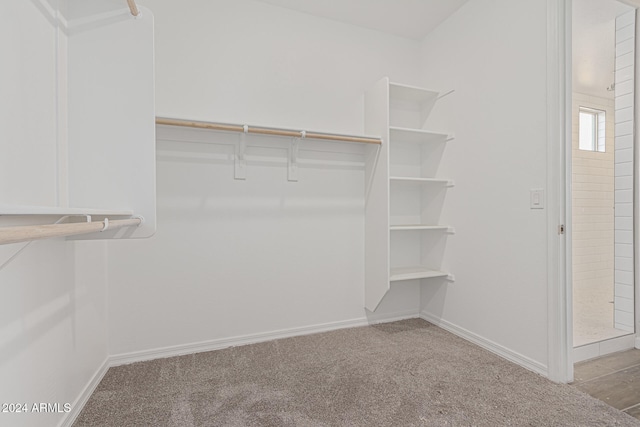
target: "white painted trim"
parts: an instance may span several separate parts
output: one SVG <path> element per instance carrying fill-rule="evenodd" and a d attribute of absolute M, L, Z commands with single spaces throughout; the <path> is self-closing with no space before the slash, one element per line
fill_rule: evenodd
<path fill-rule="evenodd" d="M 570 158 L 568 154 L 571 128 L 568 124 L 570 119 L 571 79 L 571 0 L 547 0 L 547 192 L 548 196 L 547 225 L 547 285 L 548 325 L 547 329 L 548 341 L 548 378 L 557 382 L 569 382 L 573 379 L 572 340 L 571 265 L 571 242 L 567 237 L 571 232 L 570 181 L 567 177 L 570 172 Z M 565 235 L 559 235 L 557 227 L 561 224 L 565 224 Z"/>
<path fill-rule="evenodd" d="M 636 338 L 632 333 L 627 335 L 621 336 L 576 347 L 573 350 L 573 361 L 576 363 L 587 360 L 604 356 L 610 354 L 631 349 L 634 348 Z"/>
<path fill-rule="evenodd" d="M 371 314 L 367 317 L 308 326 L 247 335 L 179 345 L 114 355 L 109 358 L 109 366 L 118 366 L 138 362 L 222 349 L 230 347 L 252 344 L 278 339 L 319 333 L 341 329 L 371 325 L 381 323 L 385 323 L 419 317 L 419 312 L 414 310 L 389 313 L 383 315 Z"/>
<path fill-rule="evenodd" d="M 487 350 L 507 360 L 534 372 L 547 377 L 548 373 L 547 367 L 543 364 L 511 350 L 488 339 L 467 330 L 450 322 L 443 320 L 424 311 L 420 312 L 420 318 L 434 324 L 439 327 Z"/>
<path fill-rule="evenodd" d="M 110 358 L 107 357 L 73 403 L 70 412 L 64 415 L 61 421 L 59 422 L 58 427 L 70 427 L 74 422 L 101 381 L 110 367 Z"/>

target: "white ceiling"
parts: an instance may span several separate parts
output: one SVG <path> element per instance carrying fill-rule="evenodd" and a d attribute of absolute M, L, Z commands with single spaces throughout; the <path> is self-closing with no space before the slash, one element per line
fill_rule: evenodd
<path fill-rule="evenodd" d="M 257 0 L 266 3 L 357 26 L 375 30 L 411 39 L 420 40 L 469 0 Z"/>
<path fill-rule="evenodd" d="M 582 93 L 613 99 L 614 93 L 605 89 L 614 82 L 615 34 L 615 17 L 631 9 L 630 7 L 614 0 L 573 0 L 573 90 Z"/>

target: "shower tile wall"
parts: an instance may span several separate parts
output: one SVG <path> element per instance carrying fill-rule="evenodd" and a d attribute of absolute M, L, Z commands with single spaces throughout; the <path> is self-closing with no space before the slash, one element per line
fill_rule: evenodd
<path fill-rule="evenodd" d="M 614 100 L 574 93 L 573 98 L 572 176 L 573 194 L 573 265 L 574 319 L 574 347 L 621 335 L 621 331 L 614 329 L 613 305 L 614 293 L 614 109 Z M 605 132 L 605 152 L 578 150 L 578 111 L 581 106 L 606 111 Z"/>

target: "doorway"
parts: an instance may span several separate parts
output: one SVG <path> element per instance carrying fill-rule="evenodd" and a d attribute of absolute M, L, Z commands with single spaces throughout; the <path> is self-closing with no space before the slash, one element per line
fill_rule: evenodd
<path fill-rule="evenodd" d="M 571 165 L 572 240 L 573 348 L 573 363 L 634 347 L 635 341 L 633 193 L 634 195 L 634 102 L 636 9 L 615 0 L 572 0 L 572 136 Z"/>

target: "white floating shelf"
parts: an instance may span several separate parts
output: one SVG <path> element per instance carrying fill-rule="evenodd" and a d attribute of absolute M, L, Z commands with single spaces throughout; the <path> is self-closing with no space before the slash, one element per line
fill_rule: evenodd
<path fill-rule="evenodd" d="M 453 276 L 451 276 L 446 272 L 428 269 L 424 267 L 419 266 L 415 267 L 411 267 L 393 268 L 391 270 L 390 281 L 398 281 L 420 279 L 431 278 L 446 277 L 450 280 L 453 280 Z"/>
<path fill-rule="evenodd" d="M 400 142 L 417 143 L 442 143 L 454 139 L 451 135 L 419 129 L 396 127 L 390 127 L 390 137 L 392 143 Z"/>
<path fill-rule="evenodd" d="M 413 102 L 422 104 L 428 102 L 434 102 L 438 97 L 440 93 L 433 91 L 418 87 L 407 85 L 390 82 L 389 85 L 389 96 L 391 101 L 398 101 Z"/>
<path fill-rule="evenodd" d="M 41 206 L 4 205 L 0 205 L 0 215 L 84 215 L 107 216 L 132 216 L 133 212 L 129 210 L 115 210 L 88 208 L 75 208 L 63 207 Z"/>
<path fill-rule="evenodd" d="M 434 231 L 440 230 L 445 231 L 449 233 L 455 233 L 455 228 L 450 226 L 442 225 L 426 225 L 419 224 L 415 225 L 394 225 L 390 226 L 390 231 L 398 231 L 421 230 L 436 230 Z"/>
<path fill-rule="evenodd" d="M 403 177 L 396 176 L 390 177 L 390 181 L 401 182 L 406 182 L 427 183 L 442 184 L 449 187 L 453 187 L 455 184 L 453 180 L 433 178 L 409 177 Z"/>

